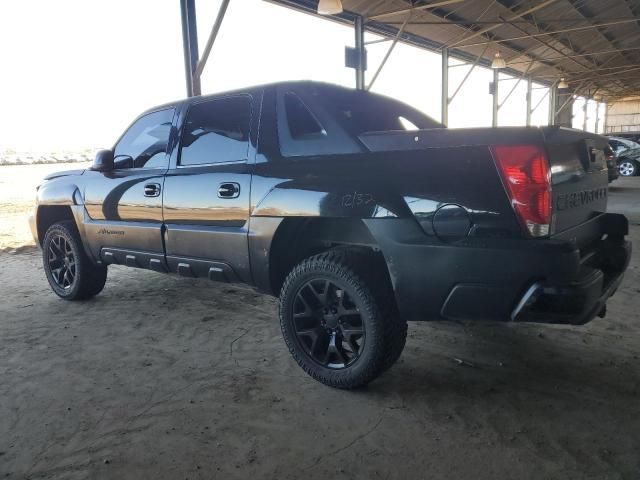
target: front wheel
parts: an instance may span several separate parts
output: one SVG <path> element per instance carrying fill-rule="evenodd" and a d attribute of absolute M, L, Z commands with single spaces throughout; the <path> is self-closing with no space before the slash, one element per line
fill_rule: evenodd
<path fill-rule="evenodd" d="M 387 281 L 383 275 L 372 276 L 368 274 L 373 260 L 368 256 L 345 250 L 334 250 L 308 258 L 295 267 L 284 282 L 280 296 L 279 313 L 282 332 L 286 343 L 293 357 L 306 373 L 315 379 L 329 386 L 347 389 L 360 387 L 370 382 L 391 366 L 400 355 L 406 338 L 406 322 L 400 320 L 395 308 L 391 307 L 390 289 L 380 287 Z"/>
<path fill-rule="evenodd" d="M 638 169 L 638 165 L 632 160 L 626 159 L 622 159 L 620 162 L 618 167 L 620 175 L 627 177 L 634 176 L 637 174 Z"/>
<path fill-rule="evenodd" d="M 42 247 L 43 251 L 43 264 L 47 279 L 53 291 L 60 297 L 66 300 L 82 300 L 90 298 L 98 294 L 103 288 L 106 282 L 107 266 L 94 264 L 84 252 L 80 237 L 73 222 L 66 221 L 53 224 L 47 231 L 44 238 Z"/>

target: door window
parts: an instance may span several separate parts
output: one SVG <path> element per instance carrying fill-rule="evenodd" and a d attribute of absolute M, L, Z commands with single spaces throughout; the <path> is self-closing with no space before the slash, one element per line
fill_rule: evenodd
<path fill-rule="evenodd" d="M 246 96 L 235 96 L 217 99 L 192 105 L 189 110 L 185 124 L 182 140 L 180 156 L 180 165 L 186 166 L 239 161 L 247 160 L 251 112 L 250 98 Z"/>
<path fill-rule="evenodd" d="M 166 168 L 168 164 L 167 148 L 170 137 L 174 108 L 150 113 L 139 118 L 125 133 L 114 148 L 114 161 L 116 169 L 131 168 Z"/>

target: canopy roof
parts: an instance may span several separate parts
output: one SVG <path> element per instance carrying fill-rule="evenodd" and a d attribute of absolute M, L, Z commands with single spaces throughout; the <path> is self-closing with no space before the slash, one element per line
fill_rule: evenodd
<path fill-rule="evenodd" d="M 480 64 L 488 66 L 497 51 L 506 59 L 508 73 L 531 76 L 535 80 L 549 85 L 563 77 L 576 93 L 588 96 L 601 96 L 610 101 L 636 94 L 640 91 L 640 0 L 371 0 L 343 0 L 344 13 L 330 17 L 349 24 L 358 16 L 362 16 L 367 30 L 389 37 L 399 35 L 403 41 L 435 51 L 448 47 L 451 55 L 471 62 L 480 56 Z M 268 0 L 276 3 L 317 15 L 317 0 Z"/>

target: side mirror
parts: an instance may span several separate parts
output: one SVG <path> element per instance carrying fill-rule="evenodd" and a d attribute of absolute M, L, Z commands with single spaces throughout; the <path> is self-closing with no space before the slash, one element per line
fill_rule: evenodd
<path fill-rule="evenodd" d="M 132 157 L 128 155 L 117 155 L 114 159 L 114 168 L 117 169 L 126 169 L 133 168 L 134 166 L 134 161 Z"/>
<path fill-rule="evenodd" d="M 113 152 L 110 150 L 101 150 L 97 152 L 97 153 L 93 163 L 90 169 L 94 171 L 104 172 L 108 172 L 114 169 L 114 161 Z"/>

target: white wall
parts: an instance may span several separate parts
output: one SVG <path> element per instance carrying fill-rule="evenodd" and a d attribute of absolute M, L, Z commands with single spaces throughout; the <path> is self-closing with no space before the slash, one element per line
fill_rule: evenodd
<path fill-rule="evenodd" d="M 607 132 L 620 132 L 631 131 L 635 132 L 640 131 L 640 96 L 609 104 L 607 114 Z"/>

